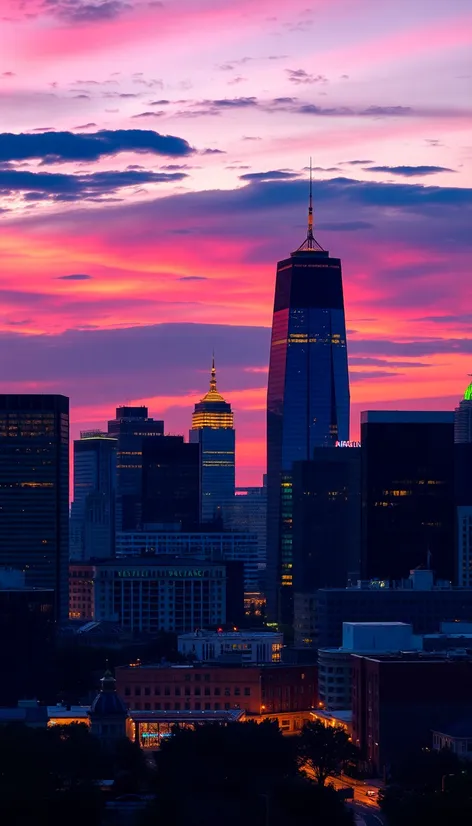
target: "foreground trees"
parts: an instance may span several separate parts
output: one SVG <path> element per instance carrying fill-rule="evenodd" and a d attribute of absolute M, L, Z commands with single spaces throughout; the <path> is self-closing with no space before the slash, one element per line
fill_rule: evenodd
<path fill-rule="evenodd" d="M 307 767 L 313 774 L 318 784 L 324 786 L 329 776 L 339 774 L 344 765 L 357 759 L 357 750 L 350 740 L 345 730 L 340 727 L 328 727 L 317 721 L 305 723 L 301 733 L 298 745 L 298 753 L 302 767 Z"/>
<path fill-rule="evenodd" d="M 209 725 L 198 727 L 194 730 L 177 730 L 173 737 L 163 743 L 157 759 L 157 788 L 156 803 L 151 805 L 143 821 L 144 826 L 155 826 L 164 816 L 167 826 L 220 826 L 224 822 L 226 826 L 293 826 L 349 826 L 353 821 L 350 813 L 333 789 L 325 788 L 303 777 L 298 770 L 298 737 L 283 737 L 276 723 L 267 721 L 261 724 L 251 723 L 237 723 L 226 726 Z"/>

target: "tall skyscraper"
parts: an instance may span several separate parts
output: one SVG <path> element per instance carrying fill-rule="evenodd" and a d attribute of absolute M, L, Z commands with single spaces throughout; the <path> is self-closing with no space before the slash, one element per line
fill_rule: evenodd
<path fill-rule="evenodd" d="M 193 531 L 199 526 L 200 493 L 199 476 L 199 444 L 184 443 L 183 436 L 163 436 L 158 439 L 144 438 L 142 449 L 142 518 L 144 530 L 148 530 L 151 525 L 164 526 L 173 526 L 174 530 Z"/>
<path fill-rule="evenodd" d="M 273 620 L 290 622 L 292 615 L 293 556 L 292 551 L 292 462 L 311 459 L 315 447 L 328 447 L 349 439 L 349 385 L 341 261 L 323 249 L 314 237 L 311 180 L 311 174 L 307 237 L 300 247 L 288 258 L 278 262 L 277 268 L 268 385 L 267 410 L 268 550 L 266 590 L 268 615 Z"/>
<path fill-rule="evenodd" d="M 361 412 L 362 579 L 399 579 L 407 577 L 410 570 L 420 566 L 431 567 L 438 579 L 455 580 L 454 524 L 454 421 L 452 412 L 420 411 L 376 411 Z"/>
<path fill-rule="evenodd" d="M 255 592 L 263 589 L 266 569 L 267 543 L 267 488 L 265 484 L 260 487 L 236 487 L 234 497 L 223 502 L 221 508 L 223 527 L 225 531 L 236 532 L 243 532 L 257 536 L 257 564 L 258 568 L 257 581 L 253 588 Z"/>
<path fill-rule="evenodd" d="M 0 566 L 19 569 L 25 572 L 27 587 L 54 590 L 55 618 L 61 622 L 68 619 L 69 516 L 69 399 L 60 395 L 0 395 Z"/>
<path fill-rule="evenodd" d="M 116 531 L 139 530 L 142 526 L 142 442 L 144 437 L 161 437 L 164 432 L 164 421 L 156 420 L 148 417 L 148 408 L 144 406 L 123 406 L 116 409 L 116 419 L 108 421 L 108 435 L 117 438 L 116 516 Z"/>
<path fill-rule="evenodd" d="M 81 431 L 80 439 L 74 441 L 74 498 L 71 509 L 70 532 L 70 559 L 75 560 L 85 560 L 93 558 L 109 559 L 114 553 L 116 476 L 116 457 L 117 439 L 99 431 Z"/>
<path fill-rule="evenodd" d="M 235 490 L 235 432 L 231 405 L 225 401 L 217 389 L 215 362 L 213 358 L 209 391 L 195 406 L 192 418 L 192 427 L 189 434 L 189 442 L 200 444 L 201 522 L 209 522 L 215 519 L 224 501 L 234 496 Z"/>
<path fill-rule="evenodd" d="M 460 402 L 458 407 L 456 407 L 454 417 L 454 439 L 455 443 L 472 443 L 472 381 L 466 389 L 463 398 Z"/>

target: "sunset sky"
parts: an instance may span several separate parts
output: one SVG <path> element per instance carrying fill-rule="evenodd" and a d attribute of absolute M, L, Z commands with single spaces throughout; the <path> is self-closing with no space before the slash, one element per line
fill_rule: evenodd
<path fill-rule="evenodd" d="M 0 0 L 0 198 L 1 392 L 49 392 L 70 395 L 73 437 L 83 428 L 102 426 L 120 403 L 145 403 L 170 433 L 187 433 L 193 405 L 207 389 L 212 350 L 215 354 L 220 389 L 234 409 L 237 435 L 238 484 L 259 484 L 265 463 L 265 405 L 269 340 L 276 262 L 303 242 L 306 221 L 308 161 L 313 158 L 316 237 L 327 250 L 342 258 L 350 364 L 353 439 L 358 435 L 360 410 L 375 408 L 451 409 L 456 405 L 472 371 L 472 11 L 471 0 L 171 0 L 142 2 L 131 0 Z"/>

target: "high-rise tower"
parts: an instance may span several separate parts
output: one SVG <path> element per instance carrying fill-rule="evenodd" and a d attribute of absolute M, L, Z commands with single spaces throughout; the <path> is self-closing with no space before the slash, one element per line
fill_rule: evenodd
<path fill-rule="evenodd" d="M 472 381 L 466 389 L 463 398 L 455 409 L 454 422 L 454 439 L 455 443 L 472 443 Z"/>
<path fill-rule="evenodd" d="M 74 441 L 74 500 L 71 507 L 70 530 L 70 559 L 75 560 L 82 560 L 94 558 L 108 558 L 114 554 L 115 522 L 116 466 L 117 439 L 95 430 L 81 432 L 80 439 Z"/>
<path fill-rule="evenodd" d="M 208 522 L 214 519 L 223 503 L 235 495 L 235 432 L 233 424 L 233 415 L 230 404 L 226 402 L 217 389 L 215 362 L 213 357 L 209 392 L 196 404 L 192 418 L 192 427 L 189 434 L 189 442 L 200 443 L 201 491 L 201 522 Z"/>
<path fill-rule="evenodd" d="M 315 447 L 330 446 L 349 439 L 349 386 L 341 261 L 332 257 L 320 245 L 313 235 L 312 181 L 310 168 L 310 186 L 307 237 L 300 247 L 288 258 L 278 262 L 277 268 L 269 370 L 267 408 L 268 542 L 266 593 L 268 616 L 272 619 L 290 623 L 292 615 L 292 466 L 294 461 L 311 459 Z"/>

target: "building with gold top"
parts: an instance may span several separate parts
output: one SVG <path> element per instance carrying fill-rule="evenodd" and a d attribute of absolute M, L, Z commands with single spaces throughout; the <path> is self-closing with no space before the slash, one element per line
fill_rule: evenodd
<path fill-rule="evenodd" d="M 217 516 L 225 500 L 231 499 L 235 493 L 235 432 L 231 406 L 217 390 L 215 362 L 213 357 L 209 392 L 196 404 L 192 418 L 192 427 L 189 434 L 189 442 L 200 444 L 201 522 L 210 522 Z"/>

